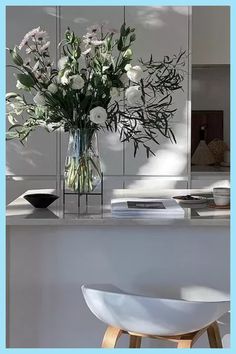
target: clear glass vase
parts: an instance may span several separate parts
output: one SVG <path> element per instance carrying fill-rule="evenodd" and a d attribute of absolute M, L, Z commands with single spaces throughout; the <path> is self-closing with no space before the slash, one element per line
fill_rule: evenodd
<path fill-rule="evenodd" d="M 97 133 L 87 130 L 82 130 L 78 129 L 76 130 L 71 130 L 69 133 L 69 141 L 67 155 L 65 165 L 65 170 L 64 174 L 65 182 L 65 187 L 71 191 L 75 192 L 84 193 L 90 193 L 94 191 L 97 186 L 101 183 L 101 167 L 99 155 Z"/>

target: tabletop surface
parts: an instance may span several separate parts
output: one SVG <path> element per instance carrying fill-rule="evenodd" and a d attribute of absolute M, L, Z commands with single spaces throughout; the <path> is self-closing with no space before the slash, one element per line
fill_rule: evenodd
<path fill-rule="evenodd" d="M 183 225 L 212 226 L 229 226 L 230 222 L 230 209 L 210 208 L 208 203 L 212 203 L 212 193 L 210 190 L 196 189 L 172 189 L 157 191 L 138 190 L 128 189 L 117 189 L 113 190 L 113 198 L 132 198 L 136 197 L 141 198 L 171 198 L 175 196 L 191 194 L 192 195 L 206 196 L 208 198 L 206 203 L 197 205 L 197 204 L 188 205 L 180 203 L 180 206 L 184 209 L 184 213 L 183 217 L 177 219 L 171 216 L 163 218 L 159 216 L 131 217 L 116 217 L 112 215 L 111 210 L 110 203 L 106 204 L 102 207 L 90 204 L 87 208 L 81 204 L 80 212 L 78 212 L 77 205 L 71 205 L 70 211 L 67 204 L 64 209 L 62 202 L 62 197 L 55 201 L 52 205 L 45 209 L 36 209 L 24 199 L 24 194 L 37 193 L 55 193 L 55 190 L 49 189 L 41 189 L 39 190 L 29 190 L 10 203 L 7 207 L 6 214 L 6 222 L 8 226 L 21 225 L 86 225 L 90 226 L 105 225 L 115 226 L 132 225 Z"/>

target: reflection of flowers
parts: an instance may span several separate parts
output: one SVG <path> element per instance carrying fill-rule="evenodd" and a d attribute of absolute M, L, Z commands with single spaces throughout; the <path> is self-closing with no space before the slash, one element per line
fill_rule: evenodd
<path fill-rule="evenodd" d="M 102 107 L 98 106 L 94 108 L 90 111 L 90 119 L 92 122 L 97 124 L 100 125 L 104 124 L 107 118 L 107 114 L 106 110 Z"/>
<path fill-rule="evenodd" d="M 132 86 L 128 88 L 127 87 L 125 94 L 127 100 L 129 104 L 133 106 L 138 104 L 140 100 L 141 96 L 140 86 Z"/>

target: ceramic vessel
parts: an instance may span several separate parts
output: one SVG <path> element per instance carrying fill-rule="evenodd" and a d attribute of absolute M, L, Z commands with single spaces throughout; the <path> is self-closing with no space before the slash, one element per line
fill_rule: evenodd
<path fill-rule="evenodd" d="M 127 331 L 152 335 L 159 335 L 164 336 L 188 333 L 198 330 L 210 324 L 216 320 L 229 310 L 229 301 L 222 301 L 218 299 L 214 301 L 190 301 L 182 299 L 174 299 L 158 297 L 149 297 L 125 292 L 111 285 L 83 285 L 82 290 L 86 303 L 94 315 L 99 319 L 109 325 L 120 328 Z"/>

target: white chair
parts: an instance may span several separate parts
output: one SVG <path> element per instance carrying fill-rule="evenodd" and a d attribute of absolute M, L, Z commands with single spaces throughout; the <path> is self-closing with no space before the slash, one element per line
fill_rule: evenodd
<path fill-rule="evenodd" d="M 217 321 L 224 313 L 228 311 L 230 305 L 229 301 L 189 301 L 181 299 L 173 299 L 143 296 L 125 292 L 114 286 L 105 284 L 107 285 L 83 285 L 82 290 L 85 300 L 89 308 L 96 317 L 108 325 L 102 344 L 102 348 L 114 348 L 119 337 L 123 334 L 128 334 L 130 338 L 129 348 L 139 348 L 141 345 L 141 338 L 144 337 L 154 338 L 176 342 L 178 348 L 191 348 L 197 339 L 207 330 L 209 342 L 211 348 L 222 348 L 222 344 Z"/>

